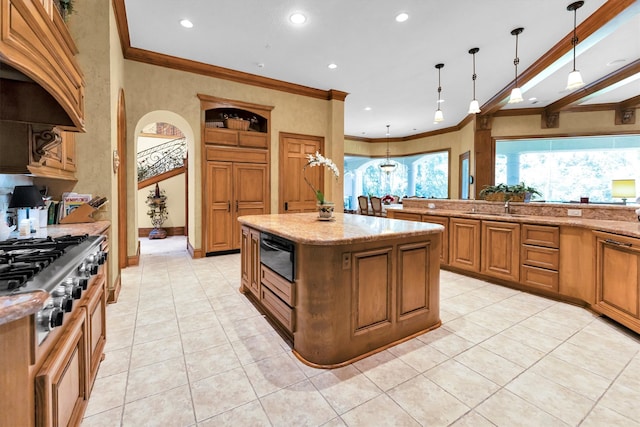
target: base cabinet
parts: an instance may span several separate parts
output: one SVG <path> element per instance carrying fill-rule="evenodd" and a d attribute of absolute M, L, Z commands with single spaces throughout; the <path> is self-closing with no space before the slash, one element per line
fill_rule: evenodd
<path fill-rule="evenodd" d="M 596 310 L 632 329 L 640 333 L 640 239 L 630 238 L 602 232 L 594 232 L 597 240 L 596 285 Z"/>
<path fill-rule="evenodd" d="M 421 220 L 423 222 L 438 224 L 443 226 L 444 230 L 441 236 L 441 241 L 440 264 L 443 265 L 447 265 L 449 262 L 449 219 L 448 217 L 428 215 L 422 215 Z"/>
<path fill-rule="evenodd" d="M 480 271 L 481 229 L 481 221 L 477 220 L 460 218 L 451 218 L 449 222 L 449 265 L 460 269 L 478 272 Z"/>
<path fill-rule="evenodd" d="M 515 282 L 519 281 L 520 259 L 520 224 L 516 223 L 495 221 L 482 221 L 482 233 L 481 237 L 482 245 L 481 273 L 494 277 Z"/>
<path fill-rule="evenodd" d="M 261 288 L 260 283 L 261 279 L 260 266 L 260 232 L 242 225 L 241 231 L 242 235 L 241 250 L 241 283 L 243 290 L 248 290 L 257 298 L 261 297 Z"/>

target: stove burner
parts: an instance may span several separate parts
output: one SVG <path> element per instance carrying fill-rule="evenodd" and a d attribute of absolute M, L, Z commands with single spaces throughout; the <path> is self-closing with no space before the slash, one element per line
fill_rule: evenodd
<path fill-rule="evenodd" d="M 49 237 L 44 238 L 10 239 L 0 242 L 0 251 L 11 251 L 21 249 L 60 249 L 58 250 L 64 249 L 70 246 L 74 246 L 88 239 L 88 234 L 74 236 L 70 235 L 66 235 L 53 238 Z"/>

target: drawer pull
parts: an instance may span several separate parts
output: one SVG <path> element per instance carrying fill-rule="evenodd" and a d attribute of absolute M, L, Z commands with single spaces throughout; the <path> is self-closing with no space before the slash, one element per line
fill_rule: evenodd
<path fill-rule="evenodd" d="M 632 245 L 631 243 L 627 243 L 619 242 L 615 240 L 611 239 L 606 239 L 605 242 L 606 243 L 615 245 L 620 246 L 628 247 L 632 247 Z"/>

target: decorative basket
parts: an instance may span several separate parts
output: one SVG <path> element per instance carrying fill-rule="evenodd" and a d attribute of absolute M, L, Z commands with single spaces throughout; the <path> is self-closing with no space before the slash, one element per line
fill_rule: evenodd
<path fill-rule="evenodd" d="M 523 193 L 516 194 L 514 193 L 509 193 L 506 200 L 510 200 L 512 202 L 524 202 L 525 200 L 525 194 Z"/>
<path fill-rule="evenodd" d="M 233 118 L 226 118 L 228 119 L 224 119 L 224 124 L 226 128 L 236 130 L 240 130 L 244 131 L 248 130 L 250 123 L 248 120 L 237 119 Z"/>
<path fill-rule="evenodd" d="M 492 193 L 485 195 L 484 200 L 489 201 L 505 201 L 505 197 L 506 193 L 500 192 L 496 192 L 498 193 Z"/>

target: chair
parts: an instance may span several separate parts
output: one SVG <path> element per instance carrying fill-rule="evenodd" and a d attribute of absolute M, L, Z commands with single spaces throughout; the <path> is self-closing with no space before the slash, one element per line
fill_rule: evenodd
<path fill-rule="evenodd" d="M 383 216 L 381 199 L 382 198 L 374 196 L 370 198 L 372 211 L 372 215 L 375 216 Z"/>
<path fill-rule="evenodd" d="M 368 198 L 365 196 L 359 196 L 358 199 L 360 214 L 365 215 L 369 215 Z"/>

